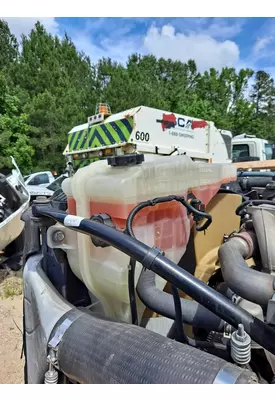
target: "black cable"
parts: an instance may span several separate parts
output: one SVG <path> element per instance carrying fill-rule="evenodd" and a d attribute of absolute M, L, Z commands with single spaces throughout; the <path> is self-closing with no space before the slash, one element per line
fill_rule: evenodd
<path fill-rule="evenodd" d="M 132 324 L 137 325 L 138 325 L 138 318 L 136 301 L 135 288 L 135 275 L 136 261 L 134 258 L 130 258 L 129 268 L 128 273 L 128 290 L 130 305 L 132 320 Z M 127 232 L 127 229 L 126 231 L 129 235 L 135 239 L 133 232 Z"/>
<path fill-rule="evenodd" d="M 172 293 L 174 301 L 175 309 L 175 322 L 179 338 L 182 343 L 188 343 L 188 339 L 186 333 L 185 335 L 184 328 L 182 314 L 182 310 L 179 293 L 177 288 L 173 285 L 172 286 Z"/>
<path fill-rule="evenodd" d="M 68 228 L 78 232 L 90 235 L 107 243 L 122 252 L 133 258 L 145 267 L 150 269 L 165 280 L 170 282 L 198 302 L 237 329 L 239 323 L 243 324 L 246 332 L 250 335 L 253 340 L 273 354 L 275 354 L 275 330 L 265 323 L 234 304 L 228 299 L 165 257 L 160 253 L 153 258 L 149 258 L 150 264 L 148 264 L 148 254 L 152 254 L 153 249 L 141 242 L 115 229 L 84 218 L 73 216 L 46 206 L 33 205 L 32 211 L 35 217 L 48 217 L 62 224 Z"/>
<path fill-rule="evenodd" d="M 270 200 L 247 200 L 242 203 L 237 207 L 235 213 L 237 214 L 235 215 L 242 216 L 244 213 L 244 211 L 242 211 L 246 206 L 251 205 L 251 206 L 256 205 L 266 204 L 275 206 L 275 202 Z"/>
<path fill-rule="evenodd" d="M 173 285 L 172 286 L 172 292 L 174 300 L 175 308 L 175 322 L 178 334 L 179 340 L 180 342 L 185 343 L 193 347 L 202 348 L 214 348 L 212 349 L 227 351 L 227 346 L 224 344 L 215 342 L 199 341 L 191 338 L 187 335 L 186 335 L 184 331 L 184 327 L 182 315 L 182 311 L 179 293 L 177 288 Z"/>
<path fill-rule="evenodd" d="M 126 223 L 126 229 L 127 233 L 134 237 L 133 229 L 132 227 L 134 218 L 138 212 L 147 207 L 154 206 L 157 204 L 167 202 L 173 201 L 177 201 L 181 203 L 191 213 L 195 216 L 201 219 L 205 218 L 208 220 L 201 226 L 197 225 L 196 228 L 197 231 L 203 231 L 208 228 L 212 221 L 212 216 L 205 212 L 200 211 L 194 207 L 182 197 L 180 196 L 171 195 L 171 196 L 160 197 L 155 199 L 150 200 L 140 203 L 132 210 L 128 216 Z"/>

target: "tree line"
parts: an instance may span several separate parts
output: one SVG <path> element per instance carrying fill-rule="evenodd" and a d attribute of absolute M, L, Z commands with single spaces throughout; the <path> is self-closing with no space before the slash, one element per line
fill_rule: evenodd
<path fill-rule="evenodd" d="M 67 134 L 72 127 L 86 122 L 88 116 L 94 114 L 96 105 L 99 101 L 108 103 L 113 113 L 137 106 L 143 105 L 212 121 L 219 128 L 229 130 L 234 134 L 249 133 L 275 141 L 275 91 L 274 80 L 267 72 L 248 69 L 223 68 L 220 72 L 213 68 L 202 73 L 197 70 L 195 61 L 190 60 L 186 63 L 162 58 L 158 59 L 152 55 L 130 54 L 126 64 L 122 65 L 106 57 L 94 64 L 84 52 L 79 52 L 67 34 L 62 38 L 50 35 L 39 21 L 28 36 L 22 35 L 20 43 L 10 31 L 9 26 L 4 20 L 0 20 L 0 170 L 10 167 L 9 155 L 13 155 L 24 174 L 40 170 L 63 170 L 66 163 L 62 154 L 67 143 Z"/>

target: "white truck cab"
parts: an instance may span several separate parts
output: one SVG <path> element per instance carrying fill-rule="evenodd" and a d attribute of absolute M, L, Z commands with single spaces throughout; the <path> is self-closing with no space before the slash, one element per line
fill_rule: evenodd
<path fill-rule="evenodd" d="M 42 171 L 44 172 L 40 172 L 34 173 L 24 177 L 25 185 L 28 186 L 36 186 L 45 187 L 47 186 L 55 180 L 54 176 L 53 175 L 50 171 Z"/>
<path fill-rule="evenodd" d="M 266 160 L 270 160 L 275 158 L 275 144 L 265 139 L 258 138 L 254 135 L 242 134 L 233 137 L 232 142 L 232 156 L 233 162 L 236 161 L 247 160 L 249 158 L 253 160 L 255 158 L 260 161 Z"/>

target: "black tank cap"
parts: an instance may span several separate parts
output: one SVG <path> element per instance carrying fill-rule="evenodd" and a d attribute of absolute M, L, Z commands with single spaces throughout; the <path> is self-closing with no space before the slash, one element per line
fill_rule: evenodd
<path fill-rule="evenodd" d="M 126 154 L 124 155 L 115 156 L 109 157 L 107 159 L 108 165 L 113 166 L 129 166 L 141 164 L 143 161 L 144 163 L 144 154 Z"/>

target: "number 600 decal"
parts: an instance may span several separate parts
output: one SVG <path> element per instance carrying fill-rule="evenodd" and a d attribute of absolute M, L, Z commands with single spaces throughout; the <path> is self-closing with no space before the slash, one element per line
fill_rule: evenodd
<path fill-rule="evenodd" d="M 149 133 L 145 133 L 143 132 L 137 131 L 135 135 L 135 139 L 139 141 L 140 139 L 140 141 L 144 141 L 148 142 L 150 140 L 150 136 Z"/>

